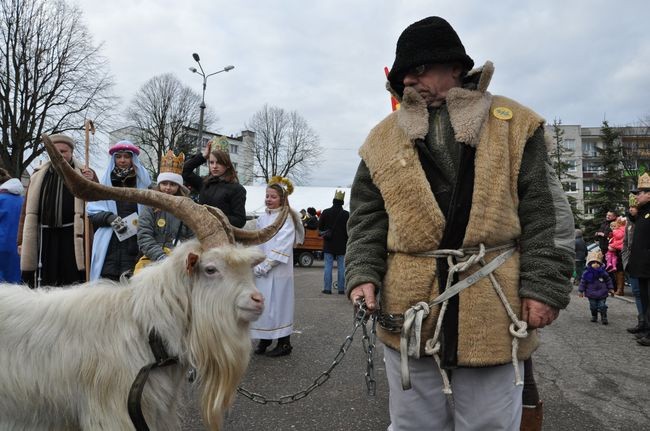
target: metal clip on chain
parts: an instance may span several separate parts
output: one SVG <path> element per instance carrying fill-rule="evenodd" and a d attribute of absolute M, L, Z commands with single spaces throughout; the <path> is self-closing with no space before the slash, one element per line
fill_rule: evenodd
<path fill-rule="evenodd" d="M 316 377 L 310 385 L 305 389 L 290 395 L 282 396 L 278 398 L 270 398 L 261 394 L 255 393 L 241 386 L 237 387 L 237 392 L 254 402 L 261 404 L 278 403 L 279 405 L 292 403 L 308 396 L 313 390 L 322 385 L 331 377 L 331 373 L 337 365 L 341 363 L 353 340 L 354 335 L 359 327 L 362 326 L 364 351 L 368 354 L 367 370 L 365 376 L 367 387 L 368 395 L 374 396 L 376 389 L 376 382 L 374 377 L 373 354 L 375 346 L 375 342 L 376 330 L 375 331 L 376 319 L 373 314 L 370 335 L 368 336 L 366 325 L 368 318 L 368 313 L 364 301 L 357 303 L 358 310 L 355 314 L 354 323 L 354 327 L 351 334 L 346 337 L 332 363 L 329 368 Z"/>

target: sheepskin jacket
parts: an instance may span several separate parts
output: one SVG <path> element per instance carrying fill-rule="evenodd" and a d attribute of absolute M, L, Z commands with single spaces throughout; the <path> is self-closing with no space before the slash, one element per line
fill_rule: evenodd
<path fill-rule="evenodd" d="M 38 168 L 31 177 L 29 186 L 27 192 L 19 230 L 18 245 L 22 245 L 21 252 L 21 271 L 36 271 L 38 264 L 39 207 L 40 197 L 43 181 L 51 163 L 48 161 Z M 74 197 L 74 219 L 73 224 L 74 240 L 75 262 L 78 270 L 81 271 L 85 270 L 84 250 L 84 227 L 85 201 Z M 73 161 L 73 166 L 75 170 L 81 174 L 81 169 L 77 167 L 83 165 L 78 162 Z"/>
<path fill-rule="evenodd" d="M 467 196 L 458 198 L 459 202 L 472 202 L 461 245 L 465 249 L 483 244 L 488 248 L 518 242 L 518 251 L 494 272 L 513 310 L 520 316 L 521 297 L 533 298 L 557 308 L 567 307 L 571 288 L 569 281 L 574 261 L 574 229 L 570 208 L 558 181 L 551 173 L 544 143 L 542 127 L 544 120 L 529 109 L 508 98 L 492 95 L 486 91 L 494 67 L 488 62 L 484 67 L 470 73 L 477 85 L 472 88 L 453 88 L 448 93 L 446 104 L 455 141 L 476 150 L 473 158 L 474 174 Z M 380 290 L 380 305 L 383 313 L 401 314 L 419 301 L 431 302 L 441 291 L 439 269 L 435 257 L 414 255 L 439 249 L 445 236 L 447 221 L 420 158 L 416 144 L 430 134 L 429 115 L 425 102 L 417 92 L 406 88 L 400 110 L 391 114 L 372 130 L 359 152 L 362 160 L 352 188 L 351 216 L 348 228 L 350 237 L 346 257 L 346 284 L 348 291 L 362 283 L 373 282 Z M 511 359 L 512 339 L 508 329 L 511 321 L 487 277 L 459 293 L 457 315 L 450 321 L 456 326 L 452 357 L 454 363 L 446 362 L 447 367 L 460 366 L 481 367 L 508 363 Z M 435 306 L 423 323 L 420 351 L 424 355 L 424 342 L 433 336 L 439 308 Z M 538 344 L 535 331 L 529 331 L 530 335 L 519 343 L 518 359 L 527 359 Z M 389 347 L 399 350 L 399 334 L 379 328 L 379 337 Z M 502 252 L 494 250 L 486 255 L 487 263 Z M 524 152 L 530 152 L 531 163 L 523 166 Z M 466 173 L 461 163 L 458 175 L 460 185 Z M 460 280 L 479 269 L 474 266 L 469 272 L 461 274 Z M 443 350 L 448 347 L 443 336 Z"/>

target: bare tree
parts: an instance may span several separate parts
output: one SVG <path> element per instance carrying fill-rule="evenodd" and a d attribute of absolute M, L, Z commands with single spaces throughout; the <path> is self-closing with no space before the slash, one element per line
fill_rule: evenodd
<path fill-rule="evenodd" d="M 135 128 L 136 138 L 140 147 L 144 154 L 145 164 L 149 166 L 150 172 L 155 176 L 159 174 L 161 157 L 170 149 L 176 152 L 187 152 L 193 150 L 195 146 L 195 137 L 189 137 L 185 134 L 188 125 L 198 122 L 201 96 L 189 87 L 184 85 L 172 74 L 162 74 L 149 79 L 138 91 L 127 109 L 127 118 Z M 214 117 L 208 112 L 203 124 L 208 125 L 214 123 Z"/>
<path fill-rule="evenodd" d="M 76 6 L 71 6 L 63 0 L 1 0 L 0 5 L 0 114 L 2 121 L 2 132 L 0 150 L 0 161 L 13 175 L 18 176 L 45 150 L 39 145 L 41 133 L 57 133 L 83 129 L 85 118 L 93 119 L 97 127 L 110 118 L 108 114 L 116 101 L 111 94 L 113 83 L 108 71 L 106 59 L 100 55 L 100 46 L 93 45 L 90 34 L 83 23 L 81 10 Z"/>
<path fill-rule="evenodd" d="M 260 175 L 267 183 L 272 176 L 278 175 L 292 178 L 297 184 L 304 184 L 311 174 L 311 169 L 318 164 L 323 150 L 319 142 L 319 137 L 303 117 L 294 111 L 290 113 L 281 108 L 265 105 L 260 111 L 256 112 L 245 128 L 256 133 L 252 149 L 256 167 L 260 169 Z"/>

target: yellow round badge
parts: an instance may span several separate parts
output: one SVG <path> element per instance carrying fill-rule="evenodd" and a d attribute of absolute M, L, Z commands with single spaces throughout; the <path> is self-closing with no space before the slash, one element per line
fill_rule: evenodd
<path fill-rule="evenodd" d="M 166 223 L 165 219 L 161 219 L 163 218 L 159 219 L 158 218 L 157 223 L 158 227 L 163 228 L 166 224 Z"/>
<path fill-rule="evenodd" d="M 509 108 L 503 107 L 495 107 L 493 111 L 493 115 L 497 118 L 503 120 L 508 120 L 512 118 L 513 117 L 513 113 Z"/>

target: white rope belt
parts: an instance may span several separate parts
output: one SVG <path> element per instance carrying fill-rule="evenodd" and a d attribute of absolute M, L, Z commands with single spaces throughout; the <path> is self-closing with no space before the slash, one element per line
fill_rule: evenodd
<path fill-rule="evenodd" d="M 509 331 L 513 338 L 512 343 L 512 362 L 515 372 L 515 385 L 523 385 L 518 364 L 517 356 L 519 339 L 527 337 L 527 323 L 519 319 L 512 309 L 504 293 L 493 272 L 514 254 L 516 247 L 513 243 L 488 249 L 481 243 L 477 249 L 462 249 L 458 250 L 446 249 L 414 254 L 418 256 L 427 256 L 439 258 L 446 257 L 449 267 L 446 287 L 444 292 L 429 303 L 420 302 L 409 308 L 404 315 L 404 322 L 400 338 L 401 376 L 402 386 L 405 390 L 411 388 L 408 360 L 409 356 L 419 358 L 422 321 L 428 316 L 431 307 L 441 303 L 441 307 L 433 337 L 425 342 L 425 353 L 432 355 L 440 371 L 443 383 L 443 392 L 449 396 L 452 392 L 448 374 L 441 366 L 440 351 L 441 346 L 439 339 L 443 320 L 447 307 L 449 299 L 485 277 L 489 278 L 492 285 L 512 322 L 509 327 Z M 478 270 L 463 280 L 452 285 L 454 275 L 465 271 L 477 264 L 481 266 Z M 486 252 L 506 250 L 489 262 L 484 261 Z M 454 264 L 454 258 L 460 262 Z"/>

